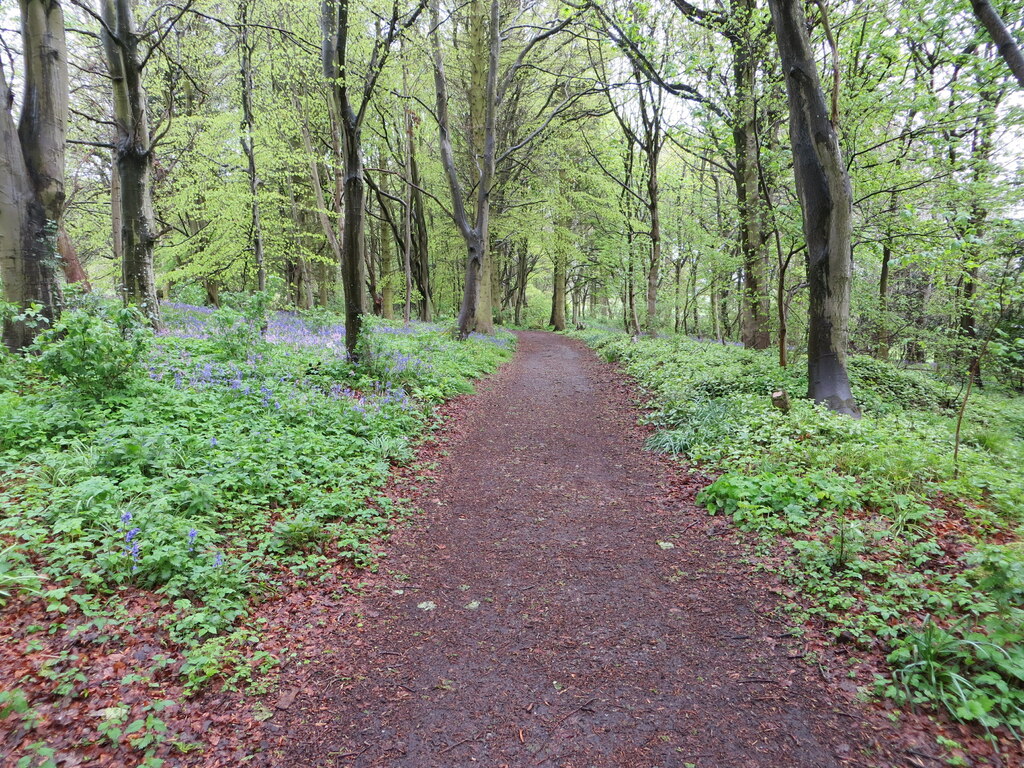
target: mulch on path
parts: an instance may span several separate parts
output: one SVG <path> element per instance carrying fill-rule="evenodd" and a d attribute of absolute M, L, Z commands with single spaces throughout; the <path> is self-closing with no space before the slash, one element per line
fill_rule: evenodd
<path fill-rule="evenodd" d="M 805 663 L 776 614 L 777 600 L 764 577 L 754 574 L 725 524 L 692 506 L 694 478 L 642 449 L 644 434 L 622 377 L 578 343 L 552 334 L 522 333 L 517 358 L 453 407 L 458 414 L 431 449 L 439 466 L 410 468 L 388 492 L 410 497 L 424 512 L 386 544 L 387 556 L 361 598 L 337 599 L 336 585 L 306 591 L 295 605 L 277 605 L 271 625 L 285 632 L 290 622 L 302 651 L 282 670 L 278 696 L 257 743 L 249 741 L 249 766 L 437 766 L 542 767 L 671 766 L 707 768 L 935 765 L 934 759 L 908 754 L 886 722 Z"/>

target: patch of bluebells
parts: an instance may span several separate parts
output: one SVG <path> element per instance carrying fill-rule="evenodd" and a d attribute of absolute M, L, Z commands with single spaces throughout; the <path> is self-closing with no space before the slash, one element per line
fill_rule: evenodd
<path fill-rule="evenodd" d="M 209 317 L 215 310 L 213 308 L 179 303 L 166 302 L 161 305 L 164 310 L 169 309 L 174 311 L 165 314 L 166 327 L 161 333 L 165 335 L 171 335 L 182 338 L 195 339 L 209 339 L 209 333 L 206 328 Z"/>
<path fill-rule="evenodd" d="M 133 526 L 124 534 L 124 547 L 126 555 L 133 561 L 132 572 L 134 573 L 139 570 L 139 563 L 141 560 L 141 547 L 139 537 L 141 533 L 141 528 L 137 526 Z M 129 510 L 125 510 L 120 516 L 122 527 L 122 531 L 133 521 L 133 515 Z"/>
<path fill-rule="evenodd" d="M 345 325 L 337 324 L 313 328 L 298 313 L 279 311 L 270 315 L 264 335 L 265 341 L 276 344 L 287 344 L 324 350 L 341 357 L 345 357 Z M 168 315 L 165 329 L 161 334 L 180 338 L 208 340 L 216 333 L 208 325 L 210 316 L 215 310 L 211 308 L 184 304 L 166 303 L 161 305 L 176 311 Z"/>
<path fill-rule="evenodd" d="M 266 341 L 277 344 L 287 344 L 304 347 L 310 347 L 328 351 L 337 356 L 345 358 L 346 354 L 345 341 L 346 333 L 344 325 L 338 324 L 312 328 L 297 313 L 285 312 L 278 312 L 273 315 L 268 324 L 265 336 Z"/>
<path fill-rule="evenodd" d="M 418 375 L 422 374 L 432 369 L 432 366 L 415 356 L 395 351 L 389 351 L 384 353 L 381 360 L 391 376 L 400 376 L 407 373 Z"/>
<path fill-rule="evenodd" d="M 157 345 L 148 371 L 153 381 L 166 381 L 179 390 L 217 391 L 243 399 L 255 399 L 264 409 L 281 411 L 286 403 L 293 407 L 319 408 L 318 398 L 322 397 L 347 405 L 359 415 L 378 414 L 385 408 L 397 408 L 408 411 L 416 408 L 407 391 L 393 381 L 404 376 L 421 376 L 433 369 L 431 364 L 414 355 L 387 349 L 382 354 L 385 381 L 378 384 L 372 393 L 360 393 L 340 384 L 324 387 L 318 382 L 300 380 L 284 375 L 271 379 L 262 374 L 257 357 L 245 363 L 222 362 L 193 357 L 187 349 Z M 298 313 L 277 311 L 269 320 L 265 340 L 275 345 L 294 345 L 316 349 L 331 356 L 345 358 L 345 329 L 341 324 L 312 328 Z M 183 304 L 164 304 L 176 312 L 168 313 L 166 336 L 188 339 L 208 339 L 216 332 L 206 324 L 214 309 Z M 413 336 L 442 331 L 438 325 L 415 323 L 408 326 L 368 325 L 371 333 Z M 211 438 L 210 445 L 216 447 L 216 438 Z"/>
<path fill-rule="evenodd" d="M 506 350 L 509 346 L 510 340 L 507 336 L 495 334 L 495 335 L 482 334 L 477 332 L 471 332 L 468 338 L 481 342 L 489 343 Z"/>
<path fill-rule="evenodd" d="M 373 329 L 373 333 L 406 336 L 416 336 L 431 333 L 440 333 L 444 331 L 442 327 L 435 324 L 422 322 L 415 322 L 408 325 L 398 325 L 394 326 L 382 324 L 376 325 Z"/>

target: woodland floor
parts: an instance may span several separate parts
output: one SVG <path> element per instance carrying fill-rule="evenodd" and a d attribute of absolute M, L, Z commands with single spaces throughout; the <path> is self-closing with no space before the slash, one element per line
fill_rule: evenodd
<path fill-rule="evenodd" d="M 290 633 L 301 657 L 283 668 L 255 750 L 253 730 L 234 744 L 248 752 L 249 766 L 487 766 L 716 768 L 928 765 L 904 747 L 883 718 L 802 658 L 802 651 L 776 614 L 777 599 L 770 577 L 755 573 L 727 525 L 693 506 L 695 478 L 645 450 L 630 389 L 621 376 L 577 342 L 548 333 L 522 333 L 516 358 L 453 408 L 445 429 L 388 492 L 410 499 L 424 511 L 386 543 L 387 557 L 358 597 L 341 597 L 328 586 L 306 590 L 302 602 L 280 607 L 270 626 Z M 213 723 L 239 721 L 222 710 Z M 211 765 L 211 752 L 194 762 Z"/>

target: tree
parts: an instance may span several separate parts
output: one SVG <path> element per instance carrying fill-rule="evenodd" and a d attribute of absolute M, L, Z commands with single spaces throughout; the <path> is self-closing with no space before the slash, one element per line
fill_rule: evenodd
<path fill-rule="evenodd" d="M 634 68 L 645 75 L 647 87 L 657 86 L 680 97 L 702 105 L 726 123 L 731 134 L 732 150 L 722 160 L 734 181 L 739 224 L 735 229 L 738 248 L 742 257 L 743 286 L 741 308 L 741 340 L 748 348 L 765 349 L 770 345 L 770 288 L 766 244 L 769 236 L 763 224 L 763 179 L 758 138 L 759 121 L 764 117 L 757 88 L 759 68 L 764 58 L 764 37 L 757 3 L 753 0 L 731 0 L 723 10 L 706 10 L 683 0 L 670 0 L 684 17 L 703 31 L 726 42 L 731 69 L 720 78 L 732 88 L 718 97 L 691 84 L 670 81 L 662 72 L 677 69 L 664 54 L 659 61 L 649 49 L 652 33 L 640 34 L 633 11 L 616 15 L 613 7 L 594 6 L 616 45 L 628 56 Z M 716 78 L 708 77 L 707 87 L 714 87 Z"/>
<path fill-rule="evenodd" d="M 489 239 L 490 196 L 496 161 L 495 128 L 498 68 L 501 46 L 499 0 L 491 0 L 488 21 L 484 18 L 482 0 L 470 0 L 472 62 L 469 100 L 471 107 L 471 134 L 477 172 L 473 180 L 476 191 L 474 217 L 471 221 L 455 161 L 451 135 L 448 85 L 440 35 L 440 0 L 432 0 L 430 7 L 437 123 L 439 128 L 440 156 L 449 185 L 453 209 L 452 214 L 467 249 L 466 273 L 458 321 L 458 335 L 465 339 L 471 331 L 487 332 L 491 331 L 489 281 L 484 271 Z"/>
<path fill-rule="evenodd" d="M 989 0 L 971 0 L 972 11 L 985 28 L 998 48 L 1000 54 L 1006 62 L 1021 88 L 1024 88 L 1024 56 L 1009 30 L 998 13 Z"/>
<path fill-rule="evenodd" d="M 502 26 L 502 0 L 471 0 L 468 7 L 469 75 L 466 91 L 467 154 L 469 158 L 463 166 L 465 181 L 460 176 L 453 140 L 450 88 L 442 42 L 440 0 L 430 0 L 431 44 L 440 158 L 451 197 L 450 215 L 465 245 L 467 254 L 457 331 L 463 339 L 472 331 L 487 333 L 493 330 L 494 302 L 492 296 L 497 271 L 492 272 L 490 249 L 491 205 L 497 171 L 504 164 L 518 160 L 520 152 L 532 146 L 550 125 L 586 95 L 595 92 L 590 86 L 574 89 L 572 75 L 557 70 L 537 86 L 538 109 L 525 120 L 514 111 L 504 111 L 510 94 L 522 75 L 553 53 L 541 49 L 577 19 L 573 14 L 544 18 L 547 8 L 544 3 L 513 10 L 511 24 Z M 530 127 L 518 134 L 510 128 L 517 117 Z M 512 62 L 502 68 L 503 44 L 508 43 L 506 61 Z M 473 207 L 469 209 L 466 189 L 473 193 Z"/>
<path fill-rule="evenodd" d="M 842 155 L 836 128 L 829 115 L 808 36 L 802 0 L 770 0 L 769 4 L 786 84 L 795 180 L 803 217 L 803 231 L 807 246 L 806 265 L 810 296 L 808 352 L 809 397 L 835 411 L 857 417 L 859 412 L 852 393 L 846 367 L 852 267 L 852 187 Z"/>
<path fill-rule="evenodd" d="M 153 49 L 144 55 L 140 48 L 141 38 L 135 26 L 130 0 L 101 0 L 102 36 L 113 93 L 115 134 L 114 147 L 114 164 L 118 182 L 111 193 L 115 219 L 120 225 L 114 239 L 119 245 L 122 267 L 121 291 L 125 304 L 136 304 L 154 327 L 160 327 L 160 310 L 154 273 L 153 250 L 157 235 L 154 211 L 152 184 L 153 149 L 150 133 L 147 96 L 143 80 L 144 67 Z"/>
<path fill-rule="evenodd" d="M 246 157 L 251 201 L 251 218 L 250 237 L 257 273 L 257 286 L 259 291 L 266 291 L 266 272 L 263 233 L 259 194 L 259 180 L 254 142 L 255 126 L 255 116 L 253 106 L 253 61 L 254 47 L 253 34 L 249 21 L 249 15 L 251 0 L 239 0 L 238 8 L 240 76 L 242 111 L 241 134 L 241 147 Z"/>
<path fill-rule="evenodd" d="M 331 115 L 335 128 L 335 151 L 343 158 L 343 175 L 344 219 L 341 245 L 343 286 L 346 305 L 346 346 L 349 356 L 355 360 L 362 316 L 367 313 L 365 281 L 365 263 L 366 259 L 364 210 L 366 205 L 362 135 L 364 120 L 382 71 L 388 59 L 393 45 L 404 29 L 413 25 L 425 6 L 425 0 L 421 0 L 409 13 L 402 15 L 396 0 L 382 31 L 378 20 L 376 38 L 362 77 L 361 87 L 355 87 L 356 79 L 351 60 L 351 0 L 325 0 L 323 7 L 324 72 L 331 86 Z"/>
<path fill-rule="evenodd" d="M 19 122 L 16 129 L 11 111 L 14 99 L 0 60 L 0 175 L 0 268 L 6 300 L 24 310 L 31 304 L 39 304 L 44 318 L 52 321 L 59 311 L 61 296 L 57 275 L 57 235 L 65 198 L 64 179 L 66 127 L 68 116 L 68 70 L 63 12 L 59 0 L 20 0 L 25 90 Z M 4 342 L 12 351 L 21 349 L 29 344 L 38 328 L 28 322 L 6 318 L 3 331 Z"/>

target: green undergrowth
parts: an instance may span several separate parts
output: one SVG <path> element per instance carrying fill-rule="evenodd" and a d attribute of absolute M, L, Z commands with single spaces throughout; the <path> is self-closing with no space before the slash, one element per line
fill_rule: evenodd
<path fill-rule="evenodd" d="M 254 631 L 245 622 L 255 601 L 275 592 L 286 577 L 312 581 L 342 558 L 364 568 L 373 563 L 372 543 L 388 531 L 399 511 L 377 493 L 393 464 L 411 459 L 413 441 L 431 425 L 435 403 L 472 389 L 472 380 L 490 372 L 510 356 L 515 338 L 506 332 L 457 343 L 445 328 L 423 324 L 403 327 L 368 318 L 358 366 L 346 361 L 342 321 L 326 313 L 271 313 L 256 300 L 239 298 L 235 306 L 217 311 L 173 304 L 163 308 L 168 331 L 153 336 L 134 313 L 96 301 L 64 313 L 59 325 L 42 335 L 32 355 L 0 357 L 0 603 L 13 610 L 17 593 L 44 604 L 52 633 L 88 622 L 100 643 L 122 633 L 142 632 L 154 621 L 166 638 L 186 649 L 182 672 L 191 691 L 213 677 L 225 679 L 242 646 L 254 643 Z M 128 610 L 142 599 L 151 611 Z"/>
<path fill-rule="evenodd" d="M 682 339 L 631 339 L 619 333 L 576 333 L 609 361 L 617 361 L 651 393 L 653 410 L 647 418 L 659 429 L 649 441 L 649 448 L 679 455 L 720 475 L 697 499 L 711 514 L 728 516 L 740 529 L 758 534 L 766 556 L 784 542 L 783 574 L 804 597 L 788 606 L 799 623 L 814 618 L 823 620 L 836 638 L 885 651 L 890 671 L 876 680 L 877 690 L 905 704 L 944 706 L 956 718 L 990 729 L 1004 725 L 1019 734 L 1024 728 L 1024 547 L 1018 540 L 1024 515 L 1024 398 L 985 390 L 972 395 L 965 417 L 959 463 L 954 463 L 955 420 L 962 389 L 929 373 L 904 369 L 866 357 L 852 357 L 849 367 L 855 394 L 865 413 L 860 421 L 839 416 L 800 397 L 807 389 L 805 371 L 779 368 L 772 354 Z M 770 393 L 781 388 L 794 396 L 789 414 L 772 407 Z"/>

